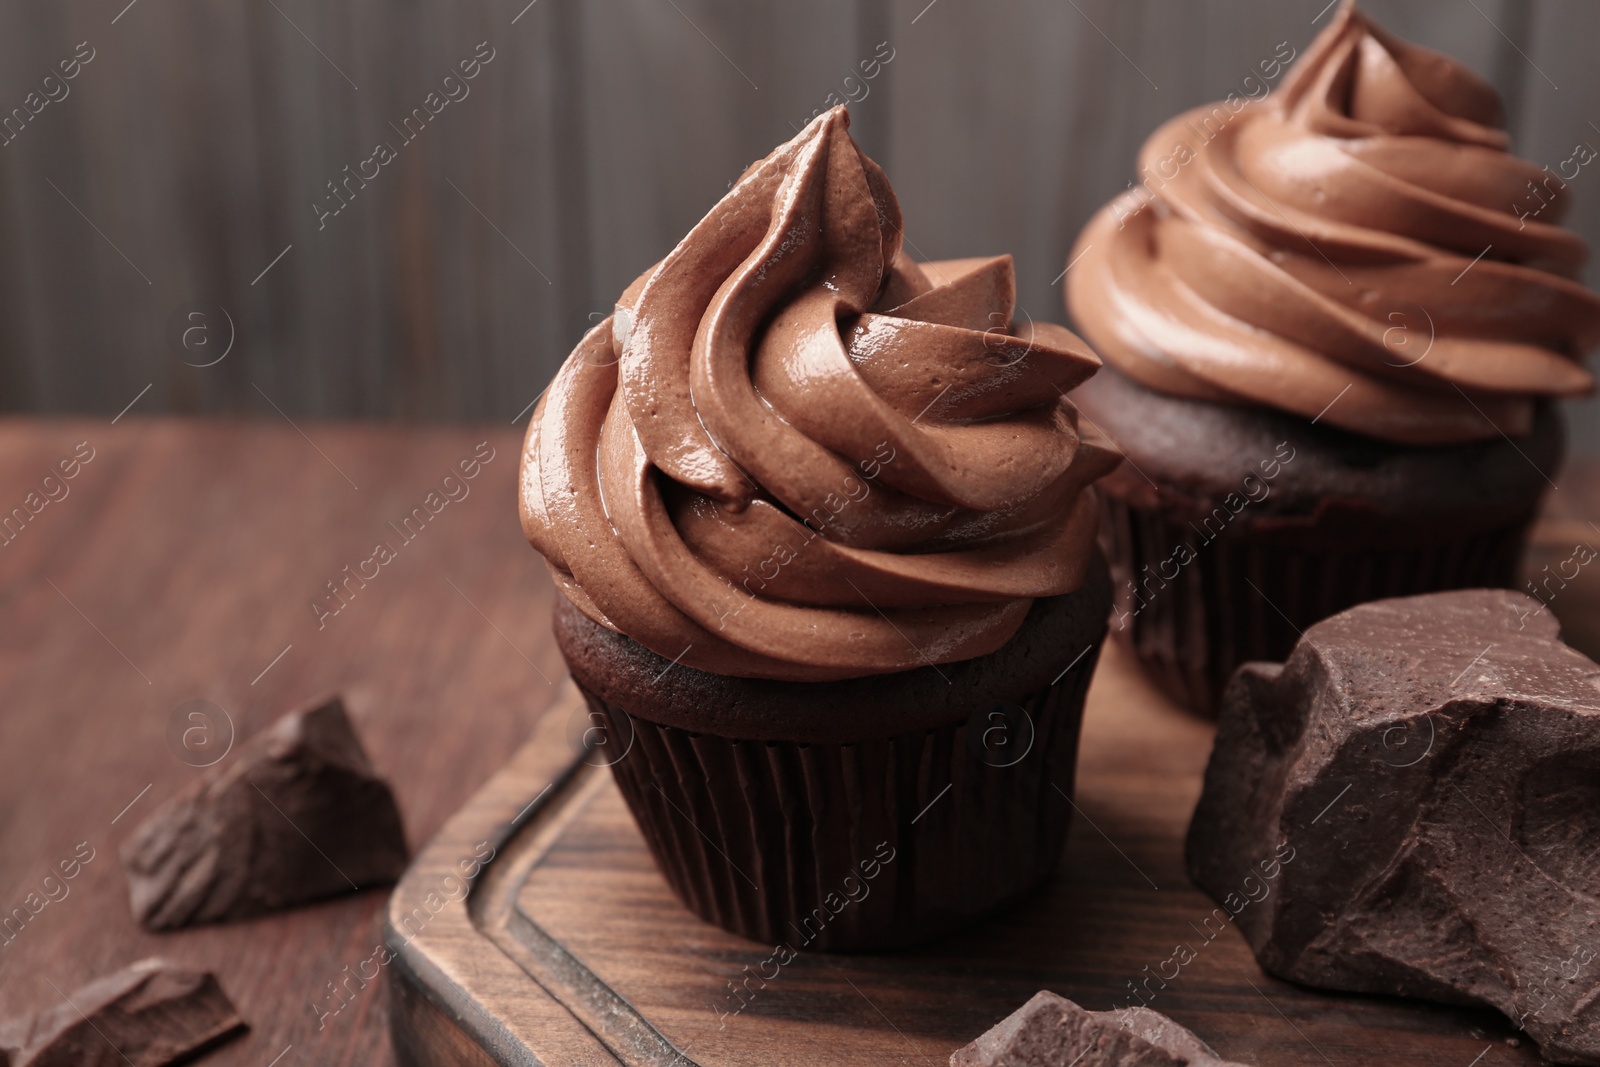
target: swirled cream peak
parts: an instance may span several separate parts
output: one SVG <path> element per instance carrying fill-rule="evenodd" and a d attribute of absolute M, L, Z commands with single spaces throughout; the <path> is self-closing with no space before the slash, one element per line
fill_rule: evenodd
<path fill-rule="evenodd" d="M 1600 340 L 1600 300 L 1575 280 L 1587 254 L 1583 241 L 1558 226 L 1567 198 L 1561 178 L 1508 153 L 1499 98 L 1491 86 L 1447 56 L 1399 41 L 1347 3 L 1274 92 L 1193 110 L 1160 127 L 1143 146 L 1140 184 L 1102 209 L 1079 238 L 1065 290 L 1071 311 L 1086 337 L 1111 364 L 1152 389 L 1185 397 L 1272 406 L 1381 439 L 1414 444 L 1438 444 L 1527 434 L 1536 398 L 1591 392 L 1594 380 L 1581 361 Z"/>
<path fill-rule="evenodd" d="M 917 264 L 903 254 L 900 209 L 883 173 L 848 137 L 848 113 L 839 107 L 752 167 L 668 256 L 627 288 L 612 317 L 585 336 L 557 374 L 532 418 L 521 469 L 521 512 L 528 539 L 543 553 L 562 592 L 588 616 L 676 662 L 727 675 L 807 680 L 890 672 L 988 654 L 1016 633 L 1034 598 L 1071 592 L 1081 583 L 1096 533 L 1097 503 L 1089 484 L 1116 463 L 1116 453 L 1080 434 L 1076 410 L 1064 394 L 1099 368 L 1098 358 L 1072 333 L 1047 323 L 1013 324 L 1014 282 L 1010 256 Z"/>

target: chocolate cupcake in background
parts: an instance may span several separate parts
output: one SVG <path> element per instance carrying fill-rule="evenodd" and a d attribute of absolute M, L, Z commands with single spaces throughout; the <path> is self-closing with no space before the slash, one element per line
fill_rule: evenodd
<path fill-rule="evenodd" d="M 1101 515 L 1092 483 L 1117 463 L 1115 452 L 1081 434 L 1068 392 L 1097 370 L 1099 359 L 1066 329 L 1039 323 L 1020 336 L 1012 329 L 1014 282 L 1010 256 L 918 264 L 903 254 L 899 207 L 883 173 L 853 142 L 841 107 L 750 168 L 682 243 L 624 292 L 613 317 L 586 335 L 560 370 L 532 419 L 522 463 L 521 516 L 560 589 L 554 629 L 573 676 L 595 712 L 633 745 L 611 770 L 663 874 L 681 899 L 702 917 L 753 939 L 803 950 L 902 946 L 934 936 L 1027 894 L 1053 873 L 1066 833 L 1080 715 L 1110 607 L 1110 582 L 1095 543 Z"/>
<path fill-rule="evenodd" d="M 1139 185 L 1102 209 L 1079 238 L 1065 287 L 1070 312 L 1109 367 L 1075 397 L 1086 421 L 1116 440 L 1129 461 L 1101 483 L 1108 499 L 1105 535 L 1119 597 L 1112 629 L 1128 632 L 1139 658 L 1175 699 L 1209 714 L 1234 668 L 1244 661 L 1285 659 L 1302 629 L 1351 605 L 1378 598 L 1465 587 L 1512 585 L 1528 528 L 1563 456 L 1564 430 L 1552 398 L 1590 393 L 1594 379 L 1580 361 L 1600 339 L 1600 300 L 1576 280 L 1587 253 L 1583 241 L 1558 226 L 1567 198 L 1561 179 L 1508 153 L 1500 100 L 1490 85 L 1448 57 L 1399 41 L 1346 4 L 1272 95 L 1253 101 L 1233 100 L 1180 115 L 1151 136 L 1141 152 Z"/>

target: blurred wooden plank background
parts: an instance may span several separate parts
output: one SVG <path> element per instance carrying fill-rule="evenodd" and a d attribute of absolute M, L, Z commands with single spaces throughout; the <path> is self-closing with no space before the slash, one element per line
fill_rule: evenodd
<path fill-rule="evenodd" d="M 665 253 L 746 165 L 794 132 L 832 93 L 852 96 L 857 138 L 886 168 L 904 205 L 911 243 L 926 257 L 1012 251 L 1018 259 L 1022 304 L 1034 317 L 1065 320 L 1056 278 L 1077 230 L 1094 209 L 1132 180 L 1134 153 L 1151 128 L 1179 109 L 1227 95 L 1284 41 L 1300 51 L 1328 17 L 1324 0 L 820 0 L 346 0 L 83 0 L 0 6 L 0 114 L 8 114 L 84 41 L 95 57 L 0 153 L 0 409 L 116 413 L 138 395 L 137 413 L 202 412 L 510 421 L 536 396 L 579 334 L 638 272 Z M 1581 140 L 1600 145 L 1600 5 L 1590 0 L 1371 0 L 1366 8 L 1401 35 L 1461 56 L 1505 93 L 1519 152 L 1555 167 Z M 410 144 L 393 131 L 483 41 L 494 56 Z M 314 205 L 382 140 L 399 155 L 320 228 Z M 1600 167 L 1575 179 L 1573 227 L 1600 244 Z M 1580 450 L 1600 452 L 1594 405 L 1577 406 L 1573 434 Z M 867 81 L 858 64 L 892 54 Z"/>

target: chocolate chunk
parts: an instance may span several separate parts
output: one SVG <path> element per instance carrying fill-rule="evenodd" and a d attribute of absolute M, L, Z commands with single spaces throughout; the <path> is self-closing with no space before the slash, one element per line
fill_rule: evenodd
<path fill-rule="evenodd" d="M 1084 1067 L 1242 1067 L 1222 1060 L 1192 1033 L 1160 1013 L 1142 1007 L 1115 1011 L 1092 1012 L 1050 991 L 1041 991 L 1015 1012 L 950 1057 L 951 1067 L 1060 1067 L 1066 1063 Z"/>
<path fill-rule="evenodd" d="M 1312 986 L 1492 1007 L 1504 1013 L 1558 1063 L 1600 1063 L 1600 666 L 1560 642 L 1557 623 L 1536 600 L 1508 591 L 1472 590 L 1373 602 L 1335 616 L 1308 629 L 1285 664 L 1247 664 L 1228 687 L 1204 790 L 1187 839 L 1190 876 L 1230 912 L 1267 972 Z"/>
<path fill-rule="evenodd" d="M 146 959 L 70 993 L 60 1005 L 0 1025 L 0 1067 L 156 1067 L 176 1063 L 243 1031 L 247 1027 L 211 973 L 185 970 L 158 959 Z"/>
<path fill-rule="evenodd" d="M 388 784 L 376 776 L 337 696 L 291 711 L 245 745 L 231 762 L 224 762 L 153 812 L 120 851 L 129 876 L 133 914 L 150 930 L 168 930 L 199 923 L 234 920 L 365 887 L 394 882 L 404 870 L 407 854 L 400 816 Z"/>

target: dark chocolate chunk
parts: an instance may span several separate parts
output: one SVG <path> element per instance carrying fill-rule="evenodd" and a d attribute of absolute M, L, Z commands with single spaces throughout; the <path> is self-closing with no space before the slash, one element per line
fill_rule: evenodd
<path fill-rule="evenodd" d="M 1539 601 L 1508 591 L 1472 590 L 1372 602 L 1309 628 L 1285 664 L 1246 664 L 1229 685 L 1203 793 L 1188 835 L 1187 860 L 1193 880 L 1230 910 L 1266 971 L 1306 985 L 1492 1007 L 1504 1013 L 1558 1063 L 1600 1064 L 1600 666 L 1560 642 L 1557 623 Z"/>
<path fill-rule="evenodd" d="M 211 973 L 185 970 L 158 959 L 146 959 L 65 995 L 62 1004 L 0 1026 L 0 1066 L 11 1067 L 156 1067 L 180 1062 L 241 1032 L 247 1027 Z"/>
<path fill-rule="evenodd" d="M 1015 1012 L 950 1057 L 951 1067 L 1061 1067 L 1067 1063 L 1080 1067 L 1242 1067 L 1222 1060 L 1191 1032 L 1159 1013 L 1143 1007 L 1094 1013 L 1050 991 L 1041 991 Z"/>
<path fill-rule="evenodd" d="M 233 760 L 219 765 L 155 811 L 124 845 L 120 853 L 129 876 L 133 913 L 149 930 L 167 930 L 199 923 L 234 920 L 361 888 L 393 882 L 404 870 L 407 854 L 400 816 L 388 784 L 376 776 L 337 696 L 289 712 L 243 747 Z"/>

